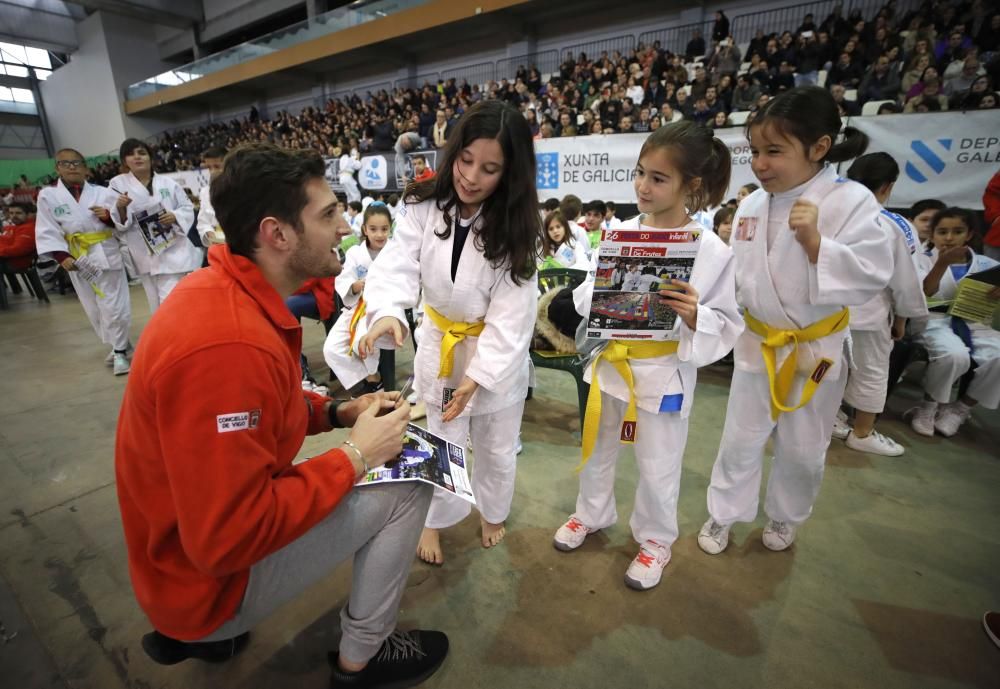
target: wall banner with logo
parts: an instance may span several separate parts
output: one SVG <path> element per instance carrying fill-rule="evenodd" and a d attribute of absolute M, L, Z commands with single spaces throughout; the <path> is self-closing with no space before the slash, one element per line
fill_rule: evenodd
<path fill-rule="evenodd" d="M 983 209 L 982 197 L 989 180 L 1000 168 L 1000 117 L 995 110 L 982 111 L 938 113 L 921 115 L 905 114 L 852 118 L 848 123 L 867 134 L 870 140 L 868 152 L 884 151 L 890 154 L 900 166 L 900 175 L 888 204 L 893 207 L 908 207 L 922 199 L 936 198 L 947 204 L 970 209 Z M 839 166 L 845 176 L 849 163 Z"/>
<path fill-rule="evenodd" d="M 649 134 L 616 134 L 544 139 L 535 140 L 537 171 L 536 182 L 540 199 L 559 198 L 572 193 L 585 202 L 596 199 L 621 203 L 635 203 L 636 197 L 633 184 L 635 170 L 641 148 Z M 728 128 L 716 131 L 716 135 L 729 147 L 732 155 L 732 170 L 729 188 L 724 198 L 733 198 L 741 185 L 756 181 L 750 168 L 750 152 L 742 128 Z"/>

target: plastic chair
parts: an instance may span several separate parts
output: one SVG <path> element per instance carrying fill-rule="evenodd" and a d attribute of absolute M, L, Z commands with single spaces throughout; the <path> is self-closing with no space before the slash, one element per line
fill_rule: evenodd
<path fill-rule="evenodd" d="M 874 100 L 866 102 L 863 106 L 861 111 L 861 115 L 866 117 L 869 116 L 873 116 L 877 115 L 878 110 L 881 105 L 888 103 L 895 103 L 895 101 L 891 99 L 884 100 Z"/>
<path fill-rule="evenodd" d="M 0 259 L 0 308 L 8 308 L 8 302 L 6 294 L 7 286 L 4 282 L 4 278 L 10 281 L 12 291 L 16 294 L 21 292 L 17 281 L 18 275 L 22 278 L 30 295 L 41 301 L 50 303 L 46 290 L 36 269 L 37 257 L 32 259 L 30 264 L 27 268 L 19 269 L 14 269 L 6 259 Z"/>
<path fill-rule="evenodd" d="M 537 350 L 530 350 L 530 357 L 535 367 L 568 372 L 573 376 L 577 386 L 580 422 L 582 430 L 590 386 L 582 379 L 585 368 L 585 360 L 577 354 L 559 354 L 555 352 L 545 352 Z M 550 269 L 540 271 L 538 275 L 538 286 L 540 294 L 544 294 L 553 289 L 561 289 L 567 287 L 575 287 L 582 283 L 586 277 L 586 271 L 569 269 Z"/>

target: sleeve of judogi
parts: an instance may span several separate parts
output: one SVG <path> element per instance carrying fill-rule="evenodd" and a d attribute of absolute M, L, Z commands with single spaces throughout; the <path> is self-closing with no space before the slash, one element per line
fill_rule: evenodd
<path fill-rule="evenodd" d="M 732 249 L 713 233 L 705 232 L 702 236 L 702 242 L 691 284 L 699 295 L 696 329 L 692 331 L 683 321 L 680 326 L 681 335 L 677 355 L 680 360 L 701 367 L 719 360 L 732 350 L 744 327 L 744 320 L 737 305 L 735 280 L 736 262 Z"/>
<path fill-rule="evenodd" d="M 205 186 L 199 191 L 200 203 L 197 220 L 197 231 L 204 244 L 207 232 L 214 232 L 217 224 L 217 219 L 210 200 L 209 186 Z"/>
<path fill-rule="evenodd" d="M 193 226 L 195 218 L 194 206 L 181 186 L 172 180 L 170 180 L 171 188 L 171 209 L 176 219 L 176 223 L 179 228 L 176 232 L 182 235 L 186 236 L 188 232 Z"/>
<path fill-rule="evenodd" d="M 894 228 L 889 228 L 893 235 L 892 246 L 894 257 L 894 270 L 888 286 L 891 293 L 894 314 L 906 318 L 919 318 L 927 315 L 927 309 L 922 287 L 922 281 L 918 276 L 907 242 L 903 235 Z"/>
<path fill-rule="evenodd" d="M 853 208 L 837 208 L 831 203 L 820 209 L 819 224 L 832 223 L 841 225 L 832 237 L 825 234 L 821 240 L 817 262 L 809 267 L 809 300 L 811 304 L 846 306 L 863 304 L 876 296 L 888 283 L 892 273 L 892 254 L 889 242 L 879 222 L 880 206 L 870 193 L 842 199 L 847 202 L 854 202 Z M 855 190 L 844 189 L 845 196 Z"/>
<path fill-rule="evenodd" d="M 491 291 L 490 302 L 484 318 L 485 326 L 479 337 L 476 351 L 466 371 L 466 375 L 477 382 L 482 387 L 491 391 L 495 390 L 500 382 L 513 376 L 525 363 L 534 329 L 537 307 L 537 273 L 515 285 L 508 271 L 504 271 Z"/>
<path fill-rule="evenodd" d="M 40 255 L 51 254 L 55 252 L 69 253 L 68 245 L 62 228 L 56 220 L 52 209 L 53 201 L 47 189 L 43 189 L 39 194 L 37 200 L 37 209 L 35 231 L 35 238 L 36 252 Z"/>
<path fill-rule="evenodd" d="M 362 245 L 357 245 L 347 250 L 342 272 L 337 277 L 335 284 L 335 289 L 346 307 L 352 307 L 360 301 L 361 293 L 352 293 L 352 284 L 359 279 L 357 273 L 359 255 L 357 249 L 360 247 L 362 251 L 366 251 Z"/>
<path fill-rule="evenodd" d="M 408 326 L 404 311 L 415 306 L 420 296 L 420 262 L 421 246 L 424 230 L 423 223 L 427 221 L 427 204 L 405 204 L 398 212 L 393 236 L 370 267 L 366 277 L 365 292 L 367 320 L 369 328 L 378 320 L 387 316 L 395 318 L 401 326 L 405 338 L 408 334 Z M 389 349 L 396 348 L 392 338 L 388 336 L 380 340 L 379 347 Z"/>

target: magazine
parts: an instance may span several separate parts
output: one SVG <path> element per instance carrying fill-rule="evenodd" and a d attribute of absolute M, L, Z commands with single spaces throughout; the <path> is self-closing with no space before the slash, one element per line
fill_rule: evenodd
<path fill-rule="evenodd" d="M 666 230 L 644 227 L 636 229 L 605 229 L 597 249 L 598 255 L 591 309 L 587 317 L 587 337 L 598 339 L 625 339 L 678 340 L 680 334 L 674 330 L 677 315 L 666 300 L 657 294 L 659 290 L 679 289 L 670 282 L 674 279 L 689 281 L 698 251 L 703 230 L 693 223 L 680 230 Z"/>
<path fill-rule="evenodd" d="M 1000 301 L 990 298 L 989 294 L 1000 285 L 1000 266 L 966 276 L 958 282 L 958 291 L 948 310 L 950 315 L 959 317 L 969 321 L 991 326 L 1000 305 Z"/>
<path fill-rule="evenodd" d="M 399 458 L 370 471 L 358 481 L 357 485 L 399 481 L 423 481 L 476 505 L 466 464 L 465 450 L 414 424 L 408 424 L 403 443 L 403 451 Z"/>
<path fill-rule="evenodd" d="M 133 216 L 139 229 L 139 232 L 151 255 L 160 255 L 180 237 L 174 230 L 179 229 L 176 224 L 165 224 L 159 221 L 158 217 L 164 210 L 163 206 L 158 203 L 134 206 Z"/>

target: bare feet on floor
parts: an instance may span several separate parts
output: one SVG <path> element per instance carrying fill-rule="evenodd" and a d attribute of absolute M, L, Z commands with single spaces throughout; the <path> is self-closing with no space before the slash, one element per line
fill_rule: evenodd
<path fill-rule="evenodd" d="M 417 554 L 420 559 L 429 564 L 438 565 L 443 564 L 443 557 L 438 530 L 424 527 L 417 548 Z"/>
<path fill-rule="evenodd" d="M 490 548 L 500 543 L 505 538 L 505 523 L 493 524 L 481 519 L 482 539 L 482 544 L 484 548 Z"/>

